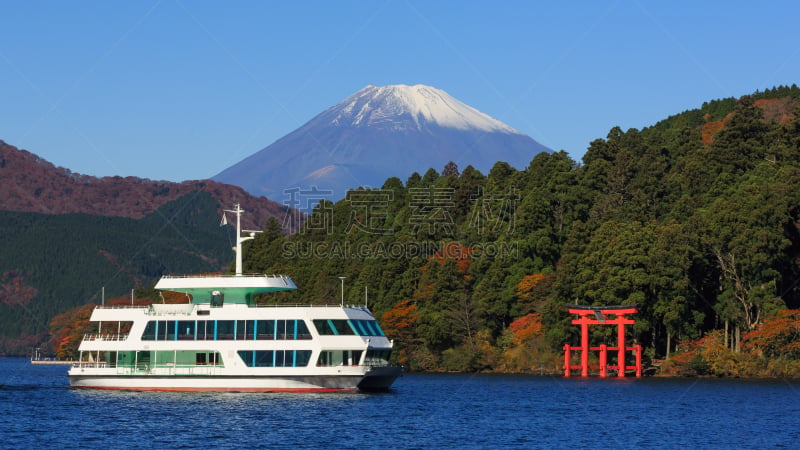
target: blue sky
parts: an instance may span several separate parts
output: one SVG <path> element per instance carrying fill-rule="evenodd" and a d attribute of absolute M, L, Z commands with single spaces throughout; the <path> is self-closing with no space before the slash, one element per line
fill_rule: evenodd
<path fill-rule="evenodd" d="M 759 89 L 800 82 L 800 5 L 796 2 L 675 1 L 497 2 L 388 0 L 295 2 L 249 1 L 219 2 L 181 0 L 99 1 L 0 1 L 0 139 L 76 172 L 99 176 L 117 175 L 176 181 L 207 178 L 268 145 L 366 85 L 432 84 L 554 149 L 567 151 L 579 161 L 592 139 L 605 137 L 611 127 L 641 128 L 712 99 L 744 95 Z"/>

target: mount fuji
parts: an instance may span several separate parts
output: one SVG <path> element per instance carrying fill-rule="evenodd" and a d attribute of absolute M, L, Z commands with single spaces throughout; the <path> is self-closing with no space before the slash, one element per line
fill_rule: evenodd
<path fill-rule="evenodd" d="M 536 153 L 551 150 L 501 122 L 459 101 L 440 89 L 423 85 L 408 85 L 375 86 L 369 85 L 315 117 L 301 127 L 254 154 L 214 176 L 213 180 L 240 186 L 251 193 L 275 199 L 286 196 L 287 189 L 316 189 L 331 192 L 325 198 L 335 201 L 344 197 L 348 189 L 362 187 L 380 188 L 387 179 L 394 176 L 404 180 L 414 172 L 423 173 L 431 167 L 440 171 L 451 160 L 461 168 L 471 165 L 485 174 L 498 161 L 504 161 L 519 169 L 525 168 Z"/>

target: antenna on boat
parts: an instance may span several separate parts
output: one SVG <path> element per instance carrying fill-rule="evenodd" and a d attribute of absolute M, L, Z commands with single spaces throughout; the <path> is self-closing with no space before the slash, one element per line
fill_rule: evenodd
<path fill-rule="evenodd" d="M 344 304 L 344 281 L 346 277 L 342 276 L 338 277 L 341 281 L 341 305 L 343 308 Z"/>
<path fill-rule="evenodd" d="M 226 212 L 231 212 L 236 214 L 236 246 L 234 250 L 236 254 L 236 258 L 235 275 L 242 275 L 242 243 L 255 238 L 255 232 L 250 231 L 250 236 L 242 237 L 241 220 L 241 216 L 245 211 L 241 208 L 239 203 L 234 204 L 234 210 L 223 210 Z"/>
<path fill-rule="evenodd" d="M 365 286 L 365 309 L 368 309 L 368 288 L 369 287 Z"/>

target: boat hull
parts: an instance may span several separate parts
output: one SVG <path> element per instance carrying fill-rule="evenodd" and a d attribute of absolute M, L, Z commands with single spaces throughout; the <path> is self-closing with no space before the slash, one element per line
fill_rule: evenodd
<path fill-rule="evenodd" d="M 90 374 L 70 375 L 70 383 L 73 388 L 108 390 L 186 392 L 293 392 L 297 393 L 308 392 L 373 391 L 386 391 L 401 373 L 400 367 L 380 367 L 371 369 L 366 375 L 314 376 L 195 376 L 119 375 L 94 375 Z"/>
<path fill-rule="evenodd" d="M 398 366 L 387 366 L 385 367 L 374 367 L 359 381 L 357 388 L 362 391 L 387 391 L 393 383 L 402 373 L 402 368 Z"/>

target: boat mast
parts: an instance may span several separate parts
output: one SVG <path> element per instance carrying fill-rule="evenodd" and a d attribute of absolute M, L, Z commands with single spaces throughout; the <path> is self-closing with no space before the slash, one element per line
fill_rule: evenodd
<path fill-rule="evenodd" d="M 236 258 L 235 275 L 242 275 L 242 243 L 249 240 L 254 239 L 255 232 L 250 232 L 250 236 L 246 237 L 242 237 L 241 232 L 241 216 L 245 211 L 241 208 L 239 203 L 234 204 L 234 210 L 224 210 L 224 211 L 236 214 L 236 234 L 237 238 L 236 243 L 236 247 L 233 249 L 236 254 Z"/>

